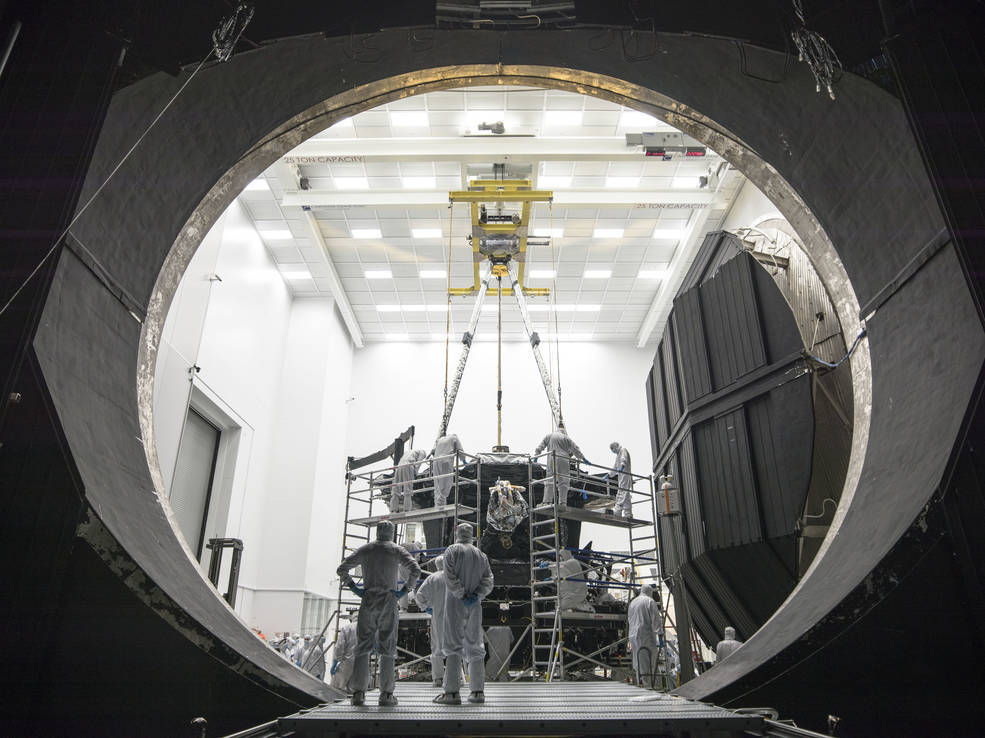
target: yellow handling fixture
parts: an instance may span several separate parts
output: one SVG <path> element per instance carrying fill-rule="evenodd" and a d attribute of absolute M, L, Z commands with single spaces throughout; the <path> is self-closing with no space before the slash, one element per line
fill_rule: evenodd
<path fill-rule="evenodd" d="M 480 289 L 479 265 L 488 258 L 492 263 L 492 276 L 503 277 L 507 275 L 507 263 L 512 260 L 518 263 L 518 281 L 523 294 L 530 296 L 546 296 L 550 294 L 549 288 L 529 288 L 524 285 L 526 252 L 531 202 L 553 202 L 553 191 L 533 190 L 531 180 L 477 180 L 470 181 L 468 190 L 449 192 L 449 203 L 469 203 L 471 213 L 474 280 L 472 286 L 464 288 L 449 288 L 449 295 L 457 296 L 476 294 Z M 511 206 L 519 204 L 519 212 L 504 212 Z M 501 212 L 492 213 L 489 205 Z M 498 293 L 501 289 L 494 288 L 488 291 Z"/>

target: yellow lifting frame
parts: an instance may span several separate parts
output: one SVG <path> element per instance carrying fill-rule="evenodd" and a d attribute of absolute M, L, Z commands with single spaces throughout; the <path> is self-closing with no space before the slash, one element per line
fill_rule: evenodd
<path fill-rule="evenodd" d="M 449 203 L 470 203 L 472 225 L 490 234 L 511 234 L 529 224 L 531 202 L 553 202 L 553 192 L 546 190 L 533 190 L 531 180 L 472 180 L 469 184 L 469 189 L 449 192 Z M 483 203 L 521 203 L 521 214 L 520 223 L 479 223 L 479 205 Z M 519 239 L 518 282 L 525 295 L 546 296 L 550 294 L 550 288 L 529 288 L 524 285 L 527 238 L 525 236 Z M 455 296 L 475 294 L 480 288 L 479 265 L 484 258 L 479 251 L 479 239 L 473 239 L 473 255 L 474 281 L 472 286 L 467 288 L 449 288 L 449 294 Z M 492 294 L 513 293 L 511 288 L 492 288 L 487 291 Z"/>

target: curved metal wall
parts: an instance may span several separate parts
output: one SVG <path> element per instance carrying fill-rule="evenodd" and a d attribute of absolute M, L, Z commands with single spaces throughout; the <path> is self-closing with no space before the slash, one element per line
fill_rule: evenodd
<path fill-rule="evenodd" d="M 847 74 L 839 83 L 837 102 L 816 94 L 807 67 L 796 65 L 773 84 L 744 74 L 731 41 L 710 38 L 655 35 L 660 53 L 644 59 L 627 58 L 617 44 L 596 48 L 593 31 L 493 32 L 435 31 L 424 45 L 398 30 L 374 34 L 371 47 L 348 49 L 349 39 L 311 37 L 272 44 L 200 72 L 72 230 L 101 268 L 102 280 L 70 251 L 63 255 L 34 345 L 85 489 L 86 499 L 143 574 L 161 592 L 154 607 L 180 609 L 276 684 L 293 685 L 315 696 L 316 690 L 251 648 L 249 632 L 211 591 L 180 548 L 158 502 L 144 449 L 133 440 L 146 433 L 146 388 L 137 384 L 152 369 L 154 332 L 196 241 L 239 189 L 292 143 L 369 102 L 359 85 L 381 84 L 399 74 L 405 90 L 376 88 L 380 100 L 408 93 L 413 85 L 494 84 L 499 80 L 559 85 L 616 99 L 642 98 L 641 106 L 663 105 L 663 116 L 733 160 L 773 200 L 806 242 L 844 321 L 858 321 L 851 308 L 898 287 L 867 321 L 868 337 L 852 361 L 853 373 L 872 382 L 856 383 L 855 412 L 856 439 L 844 497 L 824 548 L 791 597 L 730 661 L 682 688 L 687 697 L 710 698 L 769 682 L 847 629 L 861 602 L 877 603 L 884 594 L 885 557 L 917 519 L 942 477 L 985 354 L 982 329 L 954 247 L 933 241 L 943 223 L 899 103 L 873 85 Z M 159 75 L 117 93 L 102 134 L 83 202 L 183 81 Z M 930 258 L 901 286 L 896 276 L 921 253 Z M 783 68 L 783 55 L 758 51 L 758 64 Z M 820 247 L 830 238 L 838 258 Z M 305 121 L 321 112 L 321 123 Z"/>

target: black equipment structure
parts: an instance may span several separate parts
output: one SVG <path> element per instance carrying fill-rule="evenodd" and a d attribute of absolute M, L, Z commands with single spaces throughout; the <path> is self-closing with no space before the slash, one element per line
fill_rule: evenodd
<path fill-rule="evenodd" d="M 228 549 L 232 549 L 231 561 L 228 582 L 223 597 L 228 603 L 230 607 L 235 607 L 242 554 L 244 545 L 242 540 L 233 538 L 211 538 L 208 542 L 206 547 L 211 551 L 208 578 L 218 590 L 224 551 Z"/>
<path fill-rule="evenodd" d="M 677 613 L 690 613 L 695 628 L 707 644 L 717 643 L 726 625 L 735 627 L 740 639 L 747 639 L 771 616 L 798 582 L 800 520 L 812 486 L 823 486 L 829 496 L 828 471 L 812 464 L 815 444 L 838 432 L 816 418 L 811 369 L 798 323 L 780 288 L 761 263 L 762 254 L 752 254 L 736 236 L 722 231 L 708 234 L 677 298 L 660 342 L 647 385 L 655 475 L 670 474 L 679 490 L 683 516 L 661 516 L 662 571 L 674 581 L 678 603 Z"/>

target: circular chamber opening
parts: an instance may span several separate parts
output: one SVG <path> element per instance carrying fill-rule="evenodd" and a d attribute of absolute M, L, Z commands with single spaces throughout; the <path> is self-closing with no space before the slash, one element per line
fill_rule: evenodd
<path fill-rule="evenodd" d="M 858 329 L 856 300 L 833 247 L 809 210 L 777 173 L 727 130 L 673 100 L 627 83 L 565 69 L 473 67 L 424 71 L 354 89 L 284 122 L 222 177 L 189 220 L 161 272 L 143 332 L 140 380 L 146 453 L 163 503 L 188 550 L 204 569 L 228 541 L 243 542 L 235 609 L 264 633 L 319 632 L 334 611 L 351 606 L 341 596 L 334 567 L 373 530 L 363 522 L 394 513 L 401 541 L 419 547 L 422 563 L 434 560 L 460 516 L 478 524 L 480 541 L 498 566 L 493 625 L 511 626 L 530 615 L 530 562 L 554 560 L 560 548 L 575 549 L 571 562 L 587 580 L 557 592 L 563 609 L 614 616 L 578 631 L 586 654 L 617 638 L 619 617 L 642 582 L 657 582 L 670 636 L 686 616 L 708 659 L 726 624 L 747 639 L 791 593 L 818 553 L 843 495 L 851 495 L 850 463 L 867 431 L 853 413 L 854 394 L 867 362 L 839 363 Z M 529 457 L 557 424 L 552 392 L 571 437 L 589 460 L 563 482 L 547 459 Z M 548 546 L 531 543 L 530 525 L 547 492 L 566 488 L 574 518 L 559 512 L 561 539 Z M 429 452 L 443 430 L 457 434 L 466 453 L 446 471 L 440 460 L 392 469 L 412 448 Z M 615 525 L 611 509 L 627 485 L 634 490 L 628 525 Z M 476 298 L 497 254 L 507 265 L 479 307 Z M 632 453 L 634 477 L 607 477 L 622 460 L 612 441 Z M 507 529 L 489 524 L 490 506 L 516 524 L 518 502 L 521 497 L 527 518 Z M 424 631 L 413 624 L 400 632 L 409 651 L 423 648 Z M 497 187 L 498 197 L 471 202 L 468 193 Z M 215 571 L 222 591 L 229 577 L 229 556 Z M 530 648 L 520 648 L 505 669 L 531 659 Z M 611 650 L 610 674 L 625 660 L 624 648 Z M 444 516 L 426 514 L 450 499 L 454 510 Z M 505 478 L 515 490 L 490 489 Z"/>

